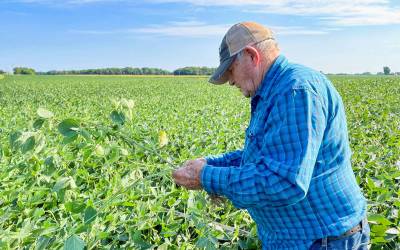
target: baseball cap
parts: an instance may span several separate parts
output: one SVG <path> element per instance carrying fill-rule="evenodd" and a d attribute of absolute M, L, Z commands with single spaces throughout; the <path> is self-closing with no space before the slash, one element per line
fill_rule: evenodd
<path fill-rule="evenodd" d="M 237 54 L 241 51 L 248 45 L 254 44 L 269 39 L 274 39 L 271 30 L 267 28 L 262 25 L 255 22 L 242 22 L 234 25 L 229 29 L 223 38 L 219 50 L 220 64 L 213 75 L 210 77 L 209 82 L 216 84 L 222 84 L 228 81 L 228 75 L 224 73 L 226 73 L 226 71 L 230 66 L 234 60 Z"/>

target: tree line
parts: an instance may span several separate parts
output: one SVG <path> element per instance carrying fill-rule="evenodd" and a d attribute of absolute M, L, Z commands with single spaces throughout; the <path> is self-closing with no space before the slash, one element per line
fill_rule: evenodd
<path fill-rule="evenodd" d="M 210 75 L 215 72 L 215 68 L 203 67 L 189 67 L 179 68 L 173 71 L 170 71 L 158 68 L 150 68 L 146 67 L 138 68 L 129 67 L 119 68 L 104 68 L 94 69 L 72 70 L 53 70 L 45 72 L 36 72 L 34 69 L 25 67 L 15 67 L 12 72 L 16 75 L 35 75 L 33 74 L 42 75 Z M 0 74 L 4 74 L 7 72 L 0 70 Z"/>
<path fill-rule="evenodd" d="M 59 70 L 61 71 L 54 70 L 46 72 L 38 72 L 38 74 L 45 75 L 167 75 L 171 74 L 169 71 L 157 68 L 146 68 L 148 67 L 138 68 L 127 67 L 123 68 L 106 68 L 94 69 L 72 70 Z"/>
<path fill-rule="evenodd" d="M 45 72 L 36 72 L 34 69 L 26 67 L 15 67 L 12 72 L 16 75 L 32 75 L 36 74 L 41 75 L 210 75 L 215 72 L 216 68 L 204 67 L 187 67 L 179 68 L 173 71 L 170 71 L 158 68 L 150 68 L 146 67 L 138 68 L 129 67 L 119 68 L 106 68 L 94 69 L 72 70 L 53 70 Z M 400 75 L 400 72 L 392 72 L 388 66 L 384 66 L 382 72 L 378 72 L 377 75 Z M 369 72 L 365 72 L 360 75 L 374 75 Z M 338 74 L 332 74 L 335 75 L 350 75 L 345 73 L 340 73 Z M 6 74 L 6 71 L 0 70 L 0 74 Z"/>

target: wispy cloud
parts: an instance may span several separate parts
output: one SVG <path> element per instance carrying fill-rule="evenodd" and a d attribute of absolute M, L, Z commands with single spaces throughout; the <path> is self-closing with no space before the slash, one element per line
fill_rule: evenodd
<path fill-rule="evenodd" d="M 400 24 L 400 7 L 396 6 L 388 0 L 292 0 L 274 0 L 270 1 L 262 0 L 165 0 L 145 0 L 141 3 L 151 3 L 155 4 L 164 3 L 185 3 L 199 6 L 240 7 L 242 11 L 266 13 L 294 16 L 309 16 L 318 18 L 321 24 L 329 25 L 334 27 L 343 26 L 387 25 L 394 24 Z M 37 4 L 44 4 L 57 6 L 64 5 L 71 5 L 69 6 L 79 5 L 101 3 L 118 3 L 131 4 L 134 2 L 127 0 L 66 0 L 62 1 L 56 0 L 2 0 L 6 2 Z M 147 33 L 156 33 L 151 28 L 147 28 L 142 32 Z M 215 31 L 220 27 L 208 27 Z M 164 32 L 172 33 L 174 30 Z M 196 33 L 202 33 L 198 29 Z"/>
<path fill-rule="evenodd" d="M 170 36 L 198 37 L 215 36 L 220 36 L 226 32 L 230 25 L 211 24 L 207 24 L 202 22 L 190 21 L 188 22 L 172 22 L 166 25 L 154 25 L 141 28 L 133 29 L 132 28 L 131 32 L 148 34 Z"/>
<path fill-rule="evenodd" d="M 186 22 L 171 22 L 167 24 L 161 25 L 150 25 L 138 28 L 117 29 L 111 30 L 70 30 L 71 33 L 74 33 L 90 35 L 97 35 L 120 34 L 138 34 L 157 35 L 161 36 L 184 37 L 201 37 L 220 36 L 226 32 L 230 25 L 207 24 L 202 22 L 191 21 Z"/>
<path fill-rule="evenodd" d="M 162 3 L 168 3 L 177 2 L 186 3 L 203 6 L 236 6 L 245 7 L 247 11 L 286 15 L 309 16 L 318 17 L 322 23 L 334 26 L 352 26 L 375 25 L 400 24 L 400 8 L 392 6 L 391 2 L 387 0 L 301 0 L 276 0 L 272 1 L 258 0 L 222 0 L 218 1 L 212 0 L 150 0 L 151 2 Z"/>
<path fill-rule="evenodd" d="M 193 21 L 188 21 L 186 22 L 173 22 L 163 25 L 152 25 L 139 28 L 127 29 L 103 30 L 70 30 L 70 32 L 75 33 L 90 35 L 126 34 L 141 34 L 176 37 L 213 37 L 211 36 L 221 37 L 224 35 L 231 25 L 232 24 L 208 24 L 203 22 Z M 272 26 L 271 28 L 275 34 L 280 35 L 320 35 L 327 34 L 329 30 L 313 30 L 300 26 Z"/>

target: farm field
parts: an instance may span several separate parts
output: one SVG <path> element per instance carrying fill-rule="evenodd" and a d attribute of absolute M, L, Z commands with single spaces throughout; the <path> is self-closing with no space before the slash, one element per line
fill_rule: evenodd
<path fill-rule="evenodd" d="M 171 179 L 171 171 L 186 160 L 239 148 L 244 144 L 244 134 L 250 115 L 249 99 L 244 98 L 236 88 L 209 84 L 206 77 L 37 76 L 6 76 L 0 80 L 0 249 L 198 249 L 260 249 L 255 224 L 245 211 L 235 209 L 230 203 L 212 204 L 205 192 L 189 191 L 176 186 Z M 377 77 L 332 76 L 332 81 L 342 96 L 345 105 L 351 144 L 353 168 L 364 194 L 368 200 L 369 221 L 371 226 L 371 249 L 400 249 L 400 77 Z"/>

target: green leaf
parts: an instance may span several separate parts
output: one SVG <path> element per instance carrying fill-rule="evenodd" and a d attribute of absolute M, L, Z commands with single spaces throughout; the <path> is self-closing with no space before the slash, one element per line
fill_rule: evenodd
<path fill-rule="evenodd" d="M 79 122 L 73 119 L 64 119 L 58 126 L 58 130 L 63 136 L 68 137 L 72 137 L 77 136 L 79 130 L 79 126 L 80 126 Z"/>
<path fill-rule="evenodd" d="M 89 206 L 91 207 L 87 207 L 84 214 L 84 220 L 85 224 L 88 224 L 94 221 L 97 215 L 97 212 L 93 207 Z"/>
<path fill-rule="evenodd" d="M 94 151 L 96 155 L 100 157 L 105 155 L 105 151 L 103 147 L 102 146 L 98 144 L 98 145 L 95 146 L 95 150 Z"/>
<path fill-rule="evenodd" d="M 65 203 L 65 206 L 66 210 L 72 213 L 80 213 L 85 209 L 86 205 L 86 204 L 80 202 L 74 201 L 73 202 L 69 202 Z"/>
<path fill-rule="evenodd" d="M 42 250 L 47 249 L 47 247 L 50 242 L 51 238 L 44 236 L 40 236 L 36 242 L 35 250 Z"/>
<path fill-rule="evenodd" d="M 59 179 L 56 183 L 52 189 L 53 192 L 57 192 L 57 193 L 61 190 L 66 188 L 69 184 L 69 182 L 70 178 L 68 177 L 63 177 Z"/>
<path fill-rule="evenodd" d="M 35 145 L 35 138 L 34 136 L 30 136 L 21 146 L 21 149 L 22 153 L 25 153 L 33 149 Z"/>
<path fill-rule="evenodd" d="M 81 135 L 87 140 L 91 140 L 91 136 L 89 132 L 88 131 L 84 129 L 80 129 L 80 135 Z"/>
<path fill-rule="evenodd" d="M 141 232 L 139 231 L 135 231 L 131 237 L 132 241 L 133 240 L 135 247 L 138 247 L 138 249 L 148 249 L 152 247 L 152 245 L 148 243 L 144 240 L 143 240 L 141 236 Z"/>
<path fill-rule="evenodd" d="M 168 139 L 167 134 L 166 132 L 162 130 L 162 131 L 159 132 L 159 139 L 158 137 L 159 142 L 159 146 L 160 148 L 163 147 L 168 144 Z"/>
<path fill-rule="evenodd" d="M 206 237 L 201 237 L 197 240 L 196 245 L 196 247 L 200 248 L 209 249 L 217 249 L 216 247 L 216 243 L 215 239 L 214 239 L 210 236 Z"/>
<path fill-rule="evenodd" d="M 123 125 L 125 122 L 125 115 L 121 112 L 119 112 L 115 110 L 111 112 L 110 117 L 113 122 L 118 125 Z"/>
<path fill-rule="evenodd" d="M 41 118 L 38 118 L 38 120 L 37 118 L 33 124 L 33 128 L 37 130 L 41 128 L 45 120 Z"/>
<path fill-rule="evenodd" d="M 387 218 L 382 215 L 378 214 L 369 214 L 368 217 L 368 221 L 375 224 L 389 225 L 392 224 Z"/>
<path fill-rule="evenodd" d="M 20 141 L 18 140 L 21 136 L 23 134 L 19 131 L 16 131 L 16 132 L 11 133 L 9 137 L 9 139 L 10 145 L 12 149 L 17 149 L 20 145 Z"/>
<path fill-rule="evenodd" d="M 46 109 L 42 108 L 38 108 L 37 112 L 38 116 L 45 119 L 49 119 L 49 118 L 53 117 L 53 113 L 50 111 Z"/>
<path fill-rule="evenodd" d="M 90 229 L 90 225 L 88 224 L 83 224 L 79 225 L 75 230 L 76 235 L 77 234 L 81 233 L 86 232 Z"/>
<path fill-rule="evenodd" d="M 64 250 L 83 250 L 85 248 L 85 244 L 83 240 L 81 238 L 74 234 L 75 235 L 70 236 L 66 241 L 64 245 Z"/>
<path fill-rule="evenodd" d="M 75 134 L 69 137 L 64 137 L 63 141 L 62 142 L 63 144 L 67 144 L 72 142 L 76 140 L 78 138 L 78 134 Z"/>
<path fill-rule="evenodd" d="M 124 97 L 121 101 L 122 105 L 127 108 L 130 109 L 132 109 L 134 106 L 134 101 L 130 99 L 125 99 Z"/>

